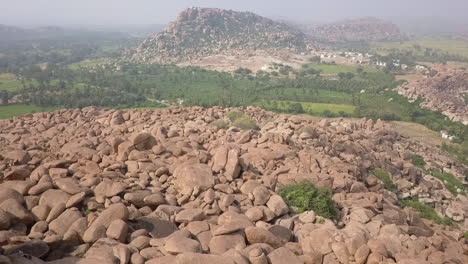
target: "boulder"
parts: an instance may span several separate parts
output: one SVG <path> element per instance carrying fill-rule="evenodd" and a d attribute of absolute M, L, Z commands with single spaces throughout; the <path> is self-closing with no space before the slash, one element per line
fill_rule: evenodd
<path fill-rule="evenodd" d="M 184 194 L 190 194 L 195 187 L 203 191 L 208 189 L 214 186 L 214 177 L 211 169 L 208 165 L 204 164 L 184 164 L 186 165 L 181 165 L 175 169 L 174 174 L 173 172 L 175 186 Z"/>

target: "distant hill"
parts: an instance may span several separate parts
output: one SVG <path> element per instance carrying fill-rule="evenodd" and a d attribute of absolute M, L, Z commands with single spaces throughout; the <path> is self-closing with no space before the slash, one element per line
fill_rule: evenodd
<path fill-rule="evenodd" d="M 364 42 L 379 41 L 393 41 L 405 39 L 408 37 L 404 34 L 403 34 L 398 26 L 392 23 L 373 17 L 366 17 L 364 18 L 345 20 L 332 23 L 312 26 L 303 26 L 300 28 L 313 39 L 319 42 L 328 43 Z"/>
<path fill-rule="evenodd" d="M 190 8 L 180 13 L 175 21 L 171 23 L 161 32 L 144 40 L 133 55 L 133 59 L 146 62 L 156 62 L 173 63 L 205 56 L 224 54 L 246 54 L 260 50 L 273 53 L 283 50 L 287 50 L 291 52 L 303 52 L 311 49 L 312 45 L 307 39 L 306 35 L 299 30 L 284 23 L 274 21 L 249 12 L 239 12 L 228 10 L 209 8 Z"/>

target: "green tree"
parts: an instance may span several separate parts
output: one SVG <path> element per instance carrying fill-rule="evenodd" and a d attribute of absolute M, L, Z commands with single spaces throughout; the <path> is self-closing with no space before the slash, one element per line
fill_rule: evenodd
<path fill-rule="evenodd" d="M 303 107 L 301 103 L 293 103 L 288 106 L 288 112 L 291 113 L 300 114 L 304 113 L 304 111 Z"/>
<path fill-rule="evenodd" d="M 8 104 L 9 100 L 9 95 L 8 91 L 4 90 L 0 91 L 0 98 L 2 102 L 2 104 Z"/>

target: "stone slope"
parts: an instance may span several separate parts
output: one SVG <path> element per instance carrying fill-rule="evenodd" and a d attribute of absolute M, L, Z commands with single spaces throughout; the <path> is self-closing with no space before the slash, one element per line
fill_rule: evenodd
<path fill-rule="evenodd" d="M 468 247 L 463 241 L 463 230 L 467 230 L 468 205 L 466 196 L 454 197 L 441 182 L 412 165 L 409 159 L 414 152 L 423 155 L 430 168 L 448 169 L 457 176 L 466 169 L 438 150 L 401 137 L 385 123 L 368 120 L 317 120 L 299 116 L 278 115 L 250 106 L 243 111 L 257 121 L 261 128 L 259 132 L 218 129 L 209 123 L 223 118 L 230 109 L 201 107 L 121 111 L 89 107 L 81 110 L 62 110 L 51 113 L 40 113 L 8 120 L 0 120 L 0 251 L 2 263 L 45 263 L 162 263 L 273 263 L 468 263 Z M 337 221 L 320 218 L 312 210 L 296 215 L 275 192 L 280 185 L 308 180 L 331 191 L 339 209 Z M 457 224 L 453 227 L 441 226 L 423 218 L 413 209 L 400 207 L 399 199 L 414 195 L 435 207 L 440 214 L 450 216 Z M 380 181 L 370 173 L 370 168 L 383 168 L 390 173 L 399 190 L 397 194 L 384 190 Z"/>
<path fill-rule="evenodd" d="M 140 45 L 132 56 L 133 60 L 144 62 L 177 63 L 213 55 L 246 55 L 261 51 L 270 54 L 278 53 L 282 51 L 295 52 L 304 52 L 310 50 L 311 46 L 302 32 L 287 25 L 249 12 L 237 12 L 229 10 L 210 8 L 189 8 L 179 14 L 176 20 L 168 25 L 162 32 L 148 38 Z"/>
<path fill-rule="evenodd" d="M 441 65 L 437 65 L 432 68 L 438 72 L 434 77 L 428 77 L 412 83 L 405 84 L 397 88 L 397 91 L 401 94 L 413 100 L 414 100 L 421 96 L 424 100 L 421 106 L 441 113 L 452 120 L 468 125 L 468 72 L 464 69 L 454 69 Z"/>
<path fill-rule="evenodd" d="M 393 41 L 402 40 L 407 38 L 400 30 L 398 26 L 389 22 L 384 21 L 377 18 L 369 17 L 364 18 L 353 19 L 315 26 L 309 26 L 304 28 L 304 31 L 312 38 L 320 42 L 329 43 L 363 42 L 382 41 Z"/>

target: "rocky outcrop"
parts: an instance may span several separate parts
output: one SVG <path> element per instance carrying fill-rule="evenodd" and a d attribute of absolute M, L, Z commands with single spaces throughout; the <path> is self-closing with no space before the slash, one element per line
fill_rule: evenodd
<path fill-rule="evenodd" d="M 176 63 L 186 62 L 213 55 L 229 55 L 244 56 L 261 51 L 271 54 L 277 54 L 285 51 L 298 53 L 311 50 L 312 46 L 302 32 L 287 25 L 249 12 L 240 12 L 211 8 L 189 8 L 178 15 L 177 19 L 171 23 L 160 33 L 148 38 L 140 45 L 132 56 L 133 60 L 143 62 Z"/>
<path fill-rule="evenodd" d="M 450 169 L 454 174 L 461 174 L 466 168 L 452 160 L 439 150 L 402 137 L 382 121 L 336 119 L 320 120 L 299 116 L 277 115 L 252 106 L 241 110 L 259 123 L 260 131 L 241 131 L 233 126 L 225 131 L 209 124 L 224 117 L 228 109 L 217 107 L 206 109 L 200 107 L 121 111 L 89 107 L 80 109 L 41 113 L 0 121 L 0 213 L 0 262 L 8 263 L 129 263 L 374 263 L 468 263 L 468 249 L 462 233 L 468 230 L 467 198 L 462 193 L 455 197 L 438 181 L 412 165 L 410 161 L 412 152 L 423 155 L 428 168 Z M 331 191 L 338 208 L 336 220 L 325 219 L 311 210 L 297 215 L 276 192 L 281 185 L 308 180 Z M 412 208 L 402 208 L 399 199 L 415 195 L 434 207 L 441 216 L 451 217 L 455 223 L 453 227 L 441 226 L 423 218 Z M 383 184 L 369 171 L 376 167 L 385 169 L 399 188 L 395 193 L 385 190 Z M 24 170 L 20 177 L 4 177 L 19 168 Z"/>
<path fill-rule="evenodd" d="M 418 98 L 423 98 L 422 107 L 439 112 L 446 116 L 450 119 L 468 125 L 468 71 L 465 69 L 456 69 L 442 65 L 436 65 L 432 68 L 438 73 L 434 76 L 427 76 L 424 78 L 415 82 L 405 84 L 398 87 L 397 88 L 398 93 L 412 100 L 416 100 Z"/>
<path fill-rule="evenodd" d="M 389 22 L 381 20 L 377 18 L 367 17 L 368 18 L 363 18 L 347 20 L 327 24 L 312 26 L 302 26 L 303 31 L 313 39 L 319 42 L 327 43 L 365 42 L 380 41 L 394 41 L 403 40 L 407 38 L 400 30 L 398 26 Z"/>

